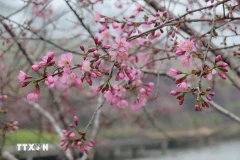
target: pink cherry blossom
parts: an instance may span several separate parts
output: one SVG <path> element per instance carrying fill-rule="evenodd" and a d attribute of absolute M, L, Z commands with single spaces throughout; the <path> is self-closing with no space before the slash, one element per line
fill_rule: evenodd
<path fill-rule="evenodd" d="M 24 72 L 22 71 L 21 70 L 18 76 L 19 83 L 20 82 L 22 82 L 28 79 L 33 78 Z"/>
<path fill-rule="evenodd" d="M 112 46 L 114 49 L 119 49 L 117 48 L 121 49 L 119 48 L 128 49 L 129 45 L 129 44 L 126 40 L 126 38 L 122 37 L 117 37 L 115 40 L 116 42 L 117 43 Z"/>
<path fill-rule="evenodd" d="M 32 92 L 31 92 L 27 95 L 27 99 L 31 101 L 37 102 L 38 100 L 38 99 L 40 92 L 40 88 L 38 87 Z"/>
<path fill-rule="evenodd" d="M 55 64 L 55 59 L 54 61 L 55 53 L 56 52 L 48 52 L 44 57 L 43 55 L 42 61 L 39 62 L 38 66 L 39 68 L 47 66 L 51 66 L 51 65 Z"/>
<path fill-rule="evenodd" d="M 196 50 L 196 48 L 194 42 L 191 40 L 192 41 L 188 40 L 184 40 L 186 41 L 181 41 L 179 45 L 179 48 L 177 48 L 176 53 L 178 55 L 186 54 L 184 55 L 189 56 L 191 52 L 197 51 Z"/>
<path fill-rule="evenodd" d="M 72 60 L 72 53 L 68 53 L 66 54 L 62 54 L 59 61 L 58 62 L 58 66 L 61 67 L 73 67 L 74 66 Z"/>
<path fill-rule="evenodd" d="M 170 76 L 175 77 L 180 74 L 182 73 L 182 72 L 176 69 L 172 68 L 170 68 L 169 71 Z"/>
<path fill-rule="evenodd" d="M 183 92 L 187 90 L 188 89 L 188 85 L 187 85 L 186 81 L 184 81 L 182 82 L 178 84 L 177 83 L 177 88 L 178 86 L 179 90 Z"/>
<path fill-rule="evenodd" d="M 186 41 L 181 41 L 179 47 L 182 51 L 185 51 L 185 55 L 187 56 L 191 54 L 189 53 L 196 51 L 196 48 L 194 42 L 191 40 L 192 41 L 188 40 L 184 40 Z"/>
<path fill-rule="evenodd" d="M 110 104 L 115 106 L 119 108 L 123 108 L 127 106 L 128 106 L 128 102 L 124 99 L 122 97 L 123 95 L 126 91 L 127 90 L 120 85 L 113 85 L 112 88 L 112 90 L 110 90 L 106 92 L 105 92 L 104 96 L 106 99 Z"/>
<path fill-rule="evenodd" d="M 50 87 L 54 87 L 54 79 L 52 75 L 48 74 L 48 75 L 45 81 L 45 84 L 49 86 Z"/>
<path fill-rule="evenodd" d="M 184 67 L 189 68 L 192 66 L 192 61 L 190 56 L 183 56 L 185 57 L 181 58 L 182 64 Z"/>
<path fill-rule="evenodd" d="M 82 72 L 83 76 L 86 72 L 90 72 L 91 70 L 91 62 L 87 59 L 83 61 L 81 69 L 82 69 Z"/>
<path fill-rule="evenodd" d="M 213 75 L 217 73 L 218 72 L 214 69 L 212 69 L 210 73 L 207 74 L 207 79 L 210 80 L 212 79 Z"/>
<path fill-rule="evenodd" d="M 95 22 L 101 21 L 100 20 L 102 16 L 100 12 L 96 11 L 95 10 L 94 19 Z"/>

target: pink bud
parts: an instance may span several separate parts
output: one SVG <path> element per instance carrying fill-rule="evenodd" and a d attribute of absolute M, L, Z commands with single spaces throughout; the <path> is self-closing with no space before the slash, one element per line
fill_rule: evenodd
<path fill-rule="evenodd" d="M 195 106 L 195 111 L 201 111 L 202 109 L 197 103 Z"/>
<path fill-rule="evenodd" d="M 97 49 L 93 48 L 90 48 L 89 47 L 88 52 L 93 52 Z"/>
<path fill-rule="evenodd" d="M 227 67 L 229 65 L 227 63 L 223 62 L 219 65 L 217 66 L 220 67 Z"/>
<path fill-rule="evenodd" d="M 96 78 L 97 78 L 97 77 L 96 73 L 92 72 L 90 72 L 91 77 Z"/>
<path fill-rule="evenodd" d="M 49 63 L 55 56 L 55 52 L 49 52 L 47 53 L 48 61 Z"/>
<path fill-rule="evenodd" d="M 77 76 L 74 80 L 74 86 L 77 87 L 81 87 L 82 85 L 82 80 L 78 77 Z"/>
<path fill-rule="evenodd" d="M 146 89 L 145 88 L 141 88 L 140 91 L 141 94 L 146 94 Z"/>
<path fill-rule="evenodd" d="M 80 45 L 80 49 L 83 51 L 85 51 L 85 49 L 83 45 Z"/>
<path fill-rule="evenodd" d="M 112 26 L 114 29 L 119 28 L 119 24 L 118 23 L 114 21 L 112 24 Z"/>
<path fill-rule="evenodd" d="M 97 91 L 98 92 L 100 92 L 102 90 L 103 86 L 103 83 L 102 85 L 98 86 Z"/>
<path fill-rule="evenodd" d="M 99 54 L 97 50 L 93 52 L 93 56 L 95 57 L 99 56 Z"/>
<path fill-rule="evenodd" d="M 186 52 L 180 49 L 177 49 L 176 51 L 176 55 L 181 55 L 185 53 Z"/>
<path fill-rule="evenodd" d="M 38 65 L 40 68 L 45 66 L 46 64 L 46 62 L 42 61 L 41 62 L 40 61 Z"/>
<path fill-rule="evenodd" d="M 154 87 L 154 83 L 150 82 L 146 84 L 148 87 L 152 89 Z"/>
<path fill-rule="evenodd" d="M 212 92 L 208 94 L 211 96 L 214 96 L 215 94 L 216 93 Z"/>
<path fill-rule="evenodd" d="M 92 86 L 92 81 L 90 77 L 88 75 L 86 78 L 87 83 L 91 86 Z"/>
<path fill-rule="evenodd" d="M 75 133 L 73 131 L 69 136 L 70 138 L 74 138 L 75 137 Z"/>
<path fill-rule="evenodd" d="M 77 144 L 79 146 L 81 146 L 82 142 L 80 141 L 78 141 Z"/>
<path fill-rule="evenodd" d="M 60 144 L 60 146 L 64 146 L 66 143 L 65 139 L 64 141 L 63 139 Z"/>
<path fill-rule="evenodd" d="M 17 126 L 13 126 L 12 128 L 14 131 L 18 130 L 18 127 Z"/>
<path fill-rule="evenodd" d="M 215 63 L 217 63 L 221 61 L 222 59 L 221 55 L 217 55 L 219 56 L 216 56 L 215 61 Z"/>
<path fill-rule="evenodd" d="M 74 116 L 74 121 L 77 126 L 78 124 L 78 117 L 76 116 Z"/>
<path fill-rule="evenodd" d="M 211 91 L 211 87 L 209 87 L 205 90 L 207 91 Z"/>
<path fill-rule="evenodd" d="M 179 94 L 180 92 L 173 90 L 169 93 L 174 96 L 175 96 Z"/>
<path fill-rule="evenodd" d="M 18 121 L 14 121 L 13 124 L 15 126 L 17 126 L 19 124 Z"/>
<path fill-rule="evenodd" d="M 208 108 L 210 107 L 209 103 L 205 102 L 204 101 L 204 105 Z"/>
<path fill-rule="evenodd" d="M 210 101 L 213 99 L 209 96 L 206 96 L 206 98 Z"/>
<path fill-rule="evenodd" d="M 225 80 L 226 79 L 226 75 L 224 73 L 220 72 L 218 72 L 218 74 L 221 78 Z"/>
<path fill-rule="evenodd" d="M 97 71 L 97 72 L 94 73 L 99 77 L 103 76 L 102 75 L 102 73 Z"/>
<path fill-rule="evenodd" d="M 23 82 L 23 81 L 31 78 L 33 78 L 25 73 L 26 72 L 21 71 L 20 72 L 18 76 L 18 78 L 19 82 Z"/>
<path fill-rule="evenodd" d="M 74 128 L 74 125 L 73 124 L 69 124 L 70 129 L 71 128 Z"/>
<path fill-rule="evenodd" d="M 25 87 L 31 82 L 29 81 L 25 81 L 27 82 L 23 82 L 21 86 L 21 87 Z"/>
<path fill-rule="evenodd" d="M 30 68 L 34 71 L 37 71 L 41 68 L 37 65 L 34 65 Z"/>
<path fill-rule="evenodd" d="M 170 68 L 169 71 L 170 76 L 175 77 L 180 74 L 182 73 L 182 72 L 176 69 L 172 68 Z"/>
<path fill-rule="evenodd" d="M 111 47 L 111 46 L 107 44 L 105 45 L 104 45 L 103 49 L 110 49 Z"/>

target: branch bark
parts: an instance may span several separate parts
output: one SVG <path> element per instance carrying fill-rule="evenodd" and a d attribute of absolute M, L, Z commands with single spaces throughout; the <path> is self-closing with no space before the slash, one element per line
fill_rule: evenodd
<path fill-rule="evenodd" d="M 202 99 L 206 102 L 210 103 L 211 106 L 220 113 L 231 119 L 236 122 L 240 124 L 240 117 L 231 112 L 227 110 L 223 107 L 217 104 L 216 102 L 212 101 L 208 101 L 206 98 L 202 97 Z M 175 80 L 175 79 L 171 77 L 171 76 L 164 72 L 159 73 L 158 71 L 154 70 L 141 69 L 143 70 L 141 71 L 148 74 L 159 75 L 166 76 L 170 78 L 171 80 Z M 196 97 L 196 94 L 195 95 Z"/>

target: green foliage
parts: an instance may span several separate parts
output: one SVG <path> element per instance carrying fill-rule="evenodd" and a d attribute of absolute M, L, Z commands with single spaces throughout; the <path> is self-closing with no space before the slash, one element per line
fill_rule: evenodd
<path fill-rule="evenodd" d="M 37 130 L 33 130 L 21 129 L 12 134 L 8 134 L 8 136 L 5 143 L 6 146 L 11 146 L 15 145 L 19 143 L 55 143 L 59 142 L 57 135 L 45 131 L 41 133 Z"/>

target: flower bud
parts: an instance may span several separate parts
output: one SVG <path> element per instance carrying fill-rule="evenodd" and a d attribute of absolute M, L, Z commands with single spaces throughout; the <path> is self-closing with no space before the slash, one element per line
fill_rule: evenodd
<path fill-rule="evenodd" d="M 221 55 L 219 55 L 215 57 L 215 63 L 217 63 L 221 61 L 222 61 L 222 59 Z"/>
<path fill-rule="evenodd" d="M 83 51 L 85 51 L 85 49 L 83 45 L 80 45 L 80 49 Z"/>
<path fill-rule="evenodd" d="M 76 116 L 74 116 L 74 121 L 77 126 L 78 124 L 78 117 Z"/>
<path fill-rule="evenodd" d="M 31 82 L 29 81 L 25 81 L 27 82 L 23 82 L 21 86 L 21 87 L 25 87 Z"/>
<path fill-rule="evenodd" d="M 226 75 L 224 73 L 220 72 L 218 72 L 218 74 L 221 78 L 225 80 L 226 79 Z"/>
<path fill-rule="evenodd" d="M 173 90 L 169 93 L 174 96 L 175 96 L 179 94 L 180 92 Z"/>
<path fill-rule="evenodd" d="M 37 65 L 34 65 L 31 67 L 32 71 L 37 71 L 41 68 Z"/>

